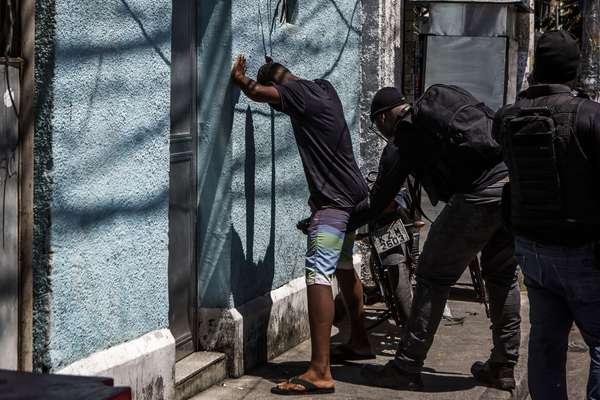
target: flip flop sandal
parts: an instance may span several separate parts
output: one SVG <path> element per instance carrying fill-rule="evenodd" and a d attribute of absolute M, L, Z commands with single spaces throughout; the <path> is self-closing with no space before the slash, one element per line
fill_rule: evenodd
<path fill-rule="evenodd" d="M 350 347 L 344 344 L 337 346 L 332 348 L 330 355 L 331 360 L 344 361 L 350 361 L 369 360 L 376 359 L 375 354 L 361 354 L 356 352 Z"/>
<path fill-rule="evenodd" d="M 271 393 L 281 395 L 306 395 L 327 394 L 331 394 L 335 392 L 335 388 L 321 388 L 308 381 L 301 379 L 298 377 L 292 377 L 287 382 L 291 384 L 304 386 L 304 390 L 290 389 L 283 389 L 278 387 L 278 386 L 271 388 Z"/>

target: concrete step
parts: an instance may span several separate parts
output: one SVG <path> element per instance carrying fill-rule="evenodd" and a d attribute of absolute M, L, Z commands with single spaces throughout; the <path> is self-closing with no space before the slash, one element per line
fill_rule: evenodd
<path fill-rule="evenodd" d="M 226 377 L 226 361 L 224 353 L 204 352 L 196 352 L 184 358 L 176 363 L 175 370 L 176 394 L 176 400 L 184 400 L 188 399 L 218 383 L 222 382 Z"/>

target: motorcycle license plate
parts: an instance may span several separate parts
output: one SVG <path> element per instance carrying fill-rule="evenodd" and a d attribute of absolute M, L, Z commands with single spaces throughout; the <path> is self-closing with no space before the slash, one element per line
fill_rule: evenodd
<path fill-rule="evenodd" d="M 379 254 L 384 253 L 400 245 L 409 241 L 409 236 L 404 225 L 400 219 L 390 224 L 376 230 L 373 235 L 373 241 L 376 249 Z"/>

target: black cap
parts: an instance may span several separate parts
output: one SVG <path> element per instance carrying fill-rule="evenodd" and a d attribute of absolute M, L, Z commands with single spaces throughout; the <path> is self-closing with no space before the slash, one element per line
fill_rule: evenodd
<path fill-rule="evenodd" d="M 376 116 L 381 113 L 389 110 L 401 105 L 408 103 L 405 97 L 399 90 L 394 87 L 384 87 L 377 92 L 374 97 L 372 101 L 370 115 L 371 122 L 373 122 Z"/>
<path fill-rule="evenodd" d="M 533 77 L 536 83 L 564 83 L 576 79 L 578 72 L 580 61 L 580 50 L 576 39 L 571 33 L 561 30 L 545 32 L 538 40 L 535 55 L 534 62 Z"/>

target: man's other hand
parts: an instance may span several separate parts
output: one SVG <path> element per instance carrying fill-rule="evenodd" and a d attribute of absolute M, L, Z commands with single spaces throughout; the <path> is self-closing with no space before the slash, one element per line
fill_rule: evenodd
<path fill-rule="evenodd" d="M 246 58 L 242 55 L 238 55 L 235 61 L 231 71 L 231 78 L 238 86 L 246 75 Z"/>
<path fill-rule="evenodd" d="M 308 235 L 308 229 L 310 225 L 311 217 L 298 221 L 296 227 L 306 235 Z"/>

